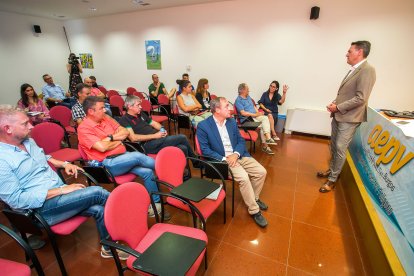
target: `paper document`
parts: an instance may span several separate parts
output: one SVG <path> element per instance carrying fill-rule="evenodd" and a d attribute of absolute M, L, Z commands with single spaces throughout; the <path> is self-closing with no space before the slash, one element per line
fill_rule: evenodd
<path fill-rule="evenodd" d="M 391 119 L 390 121 L 401 129 L 405 136 L 412 137 L 414 137 L 414 120 L 410 119 L 412 120 L 403 119 L 405 120 L 399 119 Z"/>
<path fill-rule="evenodd" d="M 218 188 L 206 197 L 206 199 L 217 200 L 218 197 L 223 185 L 221 184 Z"/>
<path fill-rule="evenodd" d="M 43 114 L 43 112 L 38 112 L 34 111 L 32 112 L 27 112 L 27 115 L 32 116 L 36 116 L 40 114 Z"/>

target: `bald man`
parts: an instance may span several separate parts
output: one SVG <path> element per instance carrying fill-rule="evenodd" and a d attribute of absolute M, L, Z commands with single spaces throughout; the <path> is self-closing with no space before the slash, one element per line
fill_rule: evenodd
<path fill-rule="evenodd" d="M 93 80 L 91 78 L 87 77 L 84 80 L 84 84 L 90 87 L 91 94 L 89 95 L 94 96 L 96 96 L 101 98 L 105 98 L 105 94 L 97 88 L 93 86 Z"/>

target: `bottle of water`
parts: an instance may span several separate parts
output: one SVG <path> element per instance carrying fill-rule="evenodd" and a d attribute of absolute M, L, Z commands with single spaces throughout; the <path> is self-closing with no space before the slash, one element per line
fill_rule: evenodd
<path fill-rule="evenodd" d="M 160 130 L 160 132 L 166 132 L 165 128 L 163 127 L 161 127 Z"/>
<path fill-rule="evenodd" d="M 93 167 L 97 167 L 102 166 L 102 162 L 96 161 L 98 160 L 90 160 L 89 162 L 88 160 L 88 165 Z"/>

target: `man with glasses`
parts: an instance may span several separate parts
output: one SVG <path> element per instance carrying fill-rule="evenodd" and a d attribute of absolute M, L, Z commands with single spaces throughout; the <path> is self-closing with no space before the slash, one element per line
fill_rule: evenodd
<path fill-rule="evenodd" d="M 49 106 L 50 107 L 56 105 L 62 105 L 71 108 L 76 102 L 74 99 L 70 98 L 70 93 L 68 92 L 65 93 L 63 89 L 60 85 L 54 83 L 53 79 L 49 74 L 45 74 L 44 76 L 43 74 L 43 80 L 44 80 L 46 84 L 44 85 L 42 89 L 44 97 Z"/>
<path fill-rule="evenodd" d="M 198 124 L 197 135 L 201 150 L 203 155 L 219 161 L 227 162 L 229 169 L 232 173 L 235 181 L 239 182 L 240 191 L 249 213 L 257 224 L 261 227 L 266 227 L 268 223 L 262 214 L 260 210 L 267 210 L 268 206 L 263 202 L 259 198 L 262 189 L 266 178 L 267 172 L 265 168 L 253 158 L 249 154 L 246 149 L 245 141 L 241 136 L 236 121 L 231 116 L 229 108 L 229 102 L 223 97 L 219 97 L 210 101 L 210 107 L 213 115 Z"/>
<path fill-rule="evenodd" d="M 144 148 L 147 153 L 156 154 L 163 148 L 169 146 L 175 146 L 181 149 L 187 157 L 196 157 L 185 135 L 182 134 L 169 136 L 167 132 L 160 123 L 154 121 L 146 114 L 142 111 L 140 98 L 136 96 L 128 96 L 125 100 L 125 108 L 127 109 L 127 113 L 120 119 L 120 124 L 126 128 L 129 132 L 129 140 L 133 142 L 141 142 Z"/>

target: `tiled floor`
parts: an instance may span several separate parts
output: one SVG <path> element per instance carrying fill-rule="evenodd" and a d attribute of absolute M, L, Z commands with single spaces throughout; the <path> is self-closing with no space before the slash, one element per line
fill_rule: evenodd
<path fill-rule="evenodd" d="M 261 199 L 269 205 L 269 210 L 263 213 L 270 224 L 264 229 L 259 228 L 249 216 L 237 188 L 235 198 L 235 216 L 231 219 L 231 204 L 227 204 L 227 223 L 223 225 L 223 211 L 221 207 L 207 222 L 209 268 L 206 272 L 201 266 L 197 275 L 370 275 L 371 271 L 365 249 L 361 247 L 362 242 L 356 227 L 351 207 L 346 199 L 340 182 L 336 191 L 326 194 L 319 194 L 318 189 L 323 181 L 315 176 L 316 170 L 326 169 L 329 157 L 328 140 L 297 135 L 284 135 L 278 146 L 273 147 L 277 155 L 267 156 L 258 149 L 254 156 L 269 171 Z M 117 275 L 116 269 L 112 259 L 102 259 L 99 255 L 98 239 L 94 223 L 91 218 L 71 236 L 61 237 L 58 240 L 69 275 Z M 49 244 L 43 249 L 36 251 L 47 275 L 59 275 L 59 270 Z M 23 261 L 23 255 L 16 245 L 0 234 L 0 257 Z M 191 218 L 182 212 L 168 208 L 173 215 L 171 223 L 191 226 Z M 228 203 L 231 202 L 231 185 L 228 185 Z M 4 216 L 0 214 L 0 222 L 7 224 Z"/>

